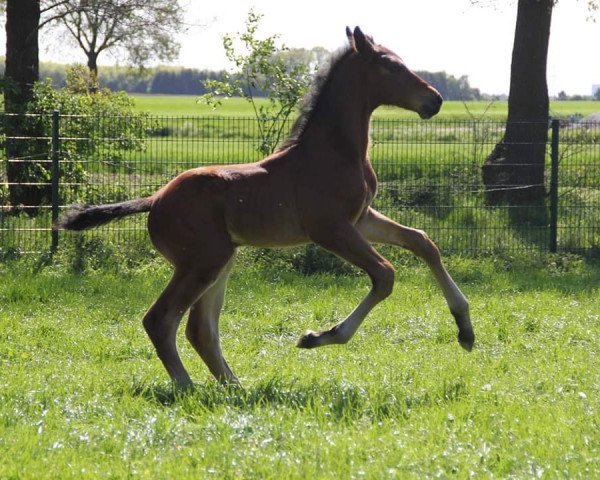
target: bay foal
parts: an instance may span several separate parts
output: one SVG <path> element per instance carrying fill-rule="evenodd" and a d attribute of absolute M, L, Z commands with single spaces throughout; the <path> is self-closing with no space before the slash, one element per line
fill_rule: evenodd
<path fill-rule="evenodd" d="M 440 287 L 458 327 L 458 341 L 469 351 L 475 342 L 467 301 L 444 267 L 437 248 L 424 232 L 400 225 L 370 207 L 376 192 L 377 180 L 367 155 L 370 115 L 379 105 L 395 105 L 415 112 L 425 119 L 438 113 L 443 100 L 436 90 L 409 70 L 392 50 L 376 44 L 357 27 L 353 32 L 347 29 L 349 46 L 332 59 L 326 72 L 320 75 L 289 138 L 276 153 L 256 163 L 196 168 L 183 172 L 150 197 L 109 205 L 75 207 L 57 222 L 56 228 L 80 230 L 103 224 L 109 220 L 149 210 L 148 229 L 153 245 L 173 264 L 174 272 L 171 281 L 144 317 L 143 324 L 173 382 L 184 387 L 192 382 L 181 361 L 176 345 L 176 333 L 183 315 L 189 309 L 186 336 L 216 378 L 223 383 L 237 383 L 236 378 L 222 355 L 219 336 L 219 317 L 236 247 L 243 245 L 266 247 L 315 243 L 364 270 L 372 281 L 372 289 L 347 318 L 328 330 L 317 332 L 308 331 L 298 340 L 298 347 L 305 348 L 347 343 L 369 312 L 393 291 L 394 268 L 370 243 L 396 244 L 413 252 L 427 263 Z"/>

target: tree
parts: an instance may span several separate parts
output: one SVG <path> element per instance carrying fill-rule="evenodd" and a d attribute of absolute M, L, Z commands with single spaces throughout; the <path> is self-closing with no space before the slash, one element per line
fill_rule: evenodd
<path fill-rule="evenodd" d="M 94 92 L 89 92 L 89 71 L 82 65 L 76 65 L 67 71 L 66 86 L 61 89 L 56 89 L 50 80 L 35 83 L 33 98 L 29 105 L 29 111 L 36 115 L 31 119 L 38 124 L 43 137 L 50 137 L 52 133 L 51 113 L 56 110 L 71 118 L 61 124 L 61 157 L 68 161 L 61 162 L 61 196 L 64 201 L 78 203 L 83 201 L 92 202 L 119 201 L 124 199 L 126 195 L 118 186 L 104 192 L 108 197 L 99 198 L 97 189 L 85 187 L 88 176 L 87 170 L 91 160 L 114 172 L 124 168 L 131 171 L 135 168 L 127 163 L 127 152 L 144 150 L 146 136 L 158 126 L 145 114 L 137 114 L 135 110 L 133 99 L 123 92 L 113 92 L 105 88 L 100 88 Z"/>
<path fill-rule="evenodd" d="M 417 71 L 416 73 L 423 79 L 434 86 L 445 100 L 460 100 L 465 101 L 481 99 L 481 94 L 479 90 L 470 86 L 468 78 L 466 75 L 457 78 L 443 71 L 437 72 Z"/>
<path fill-rule="evenodd" d="M 517 17 L 512 55 L 510 85 L 508 104 L 508 115 L 504 137 L 496 146 L 484 163 L 482 174 L 487 191 L 487 199 L 490 204 L 505 203 L 512 205 L 524 205 L 543 206 L 546 194 L 544 183 L 544 169 L 549 117 L 549 102 L 546 75 L 546 68 L 552 13 L 557 0 L 518 0 Z M 590 15 L 598 10 L 599 0 L 586 0 Z"/>
<path fill-rule="evenodd" d="M 251 104 L 259 125 L 260 143 L 258 150 L 265 155 L 271 153 L 278 145 L 286 125 L 286 121 L 307 89 L 310 79 L 308 66 L 302 62 L 292 61 L 290 56 L 284 53 L 289 50 L 284 46 L 277 46 L 277 34 L 263 39 L 256 38 L 262 16 L 250 10 L 246 22 L 246 31 L 238 34 L 237 38 L 227 35 L 222 39 L 226 57 L 236 68 L 234 73 L 225 72 L 223 80 L 210 80 L 203 82 L 209 92 L 200 99 L 215 107 L 221 103 L 221 97 L 241 96 Z M 259 92 L 266 92 L 268 101 L 267 105 L 258 105 L 255 98 Z M 242 53 L 235 49 L 241 43 Z"/>
<path fill-rule="evenodd" d="M 121 48 L 126 49 L 129 58 L 139 64 L 152 57 L 163 58 L 177 52 L 177 45 L 170 41 L 170 28 L 181 23 L 181 16 L 177 0 L 44 0 L 0 0 L 0 12 L 5 13 L 7 39 L 5 76 L 3 81 L 5 112 L 9 114 L 4 117 L 4 132 L 6 140 L 7 175 L 11 205 L 32 215 L 37 213 L 40 205 L 48 203 L 51 194 L 46 125 L 39 118 L 25 115 L 39 110 L 36 100 L 36 83 L 39 78 L 39 58 L 38 35 L 39 29 L 52 22 L 62 22 L 70 28 L 69 32 L 79 34 L 82 44 L 88 46 L 88 64 L 95 84 L 98 54 L 105 50 Z M 99 105 L 119 101 L 104 95 L 96 100 L 84 98 L 84 103 Z M 68 91 L 67 97 L 74 94 Z"/>
<path fill-rule="evenodd" d="M 87 58 L 87 63 L 92 79 L 96 79 L 98 71 L 98 56 L 108 50 L 121 55 L 132 65 L 143 66 L 152 59 L 167 61 L 176 58 L 180 46 L 174 39 L 175 34 L 181 32 L 183 25 L 183 16 L 177 0 L 66 0 L 55 3 L 54 8 L 48 10 L 48 16 L 43 22 L 64 28 L 84 52 Z"/>
<path fill-rule="evenodd" d="M 299 66 L 304 68 L 308 67 L 308 71 L 314 71 L 329 58 L 330 52 L 326 49 L 322 47 L 314 47 L 310 49 L 300 48 L 285 48 L 284 48 L 274 53 L 274 57 L 281 60 L 284 63 L 286 70 L 291 71 Z"/>
<path fill-rule="evenodd" d="M 519 0 L 512 56 L 508 112 L 505 134 L 486 160 L 483 169 L 483 181 L 488 190 L 487 195 L 488 201 L 493 204 L 506 202 L 510 205 L 543 205 L 545 197 L 544 178 L 544 169 L 549 116 L 549 102 L 546 75 L 546 68 L 552 11 L 554 6 L 554 0 Z"/>
<path fill-rule="evenodd" d="M 33 91 L 33 85 L 39 78 L 39 63 L 38 26 L 40 15 L 40 0 L 7 0 L 5 7 L 6 13 L 6 58 L 5 75 L 8 79 L 5 90 L 4 105 L 6 113 L 23 113 L 24 107 L 32 97 Z"/>
<path fill-rule="evenodd" d="M 22 140 L 27 137 L 39 137 L 37 128 L 25 115 L 28 103 L 33 99 L 34 85 L 39 78 L 38 26 L 40 18 L 40 0 L 8 0 L 4 3 L 6 18 L 6 49 L 4 91 L 4 109 L 7 114 L 4 124 L 4 133 L 6 137 L 6 154 L 7 160 L 6 173 L 8 181 L 10 201 L 13 206 L 24 205 L 27 213 L 33 213 L 37 210 L 29 207 L 41 204 L 44 197 L 49 196 L 49 187 L 42 185 L 32 185 L 31 175 L 33 169 L 43 174 L 46 169 L 44 165 L 30 161 L 37 157 L 40 146 L 36 140 Z"/>

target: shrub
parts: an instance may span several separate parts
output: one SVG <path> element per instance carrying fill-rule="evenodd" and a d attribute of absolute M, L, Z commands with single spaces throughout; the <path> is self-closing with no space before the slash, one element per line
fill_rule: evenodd
<path fill-rule="evenodd" d="M 36 83 L 34 87 L 34 96 L 27 108 L 28 116 L 22 119 L 24 131 L 31 132 L 38 132 L 38 137 L 27 140 L 30 145 L 25 151 L 31 150 L 36 153 L 29 156 L 33 161 L 23 163 L 20 182 L 39 184 L 49 185 L 51 179 L 50 164 L 51 146 L 48 140 L 52 135 L 52 113 L 57 110 L 61 115 L 60 135 L 61 139 L 61 175 L 63 183 L 70 186 L 71 193 L 75 193 L 86 180 L 88 174 L 84 165 L 94 155 L 101 156 L 101 160 L 109 165 L 120 165 L 123 161 L 123 154 L 128 151 L 140 151 L 144 149 L 147 131 L 151 130 L 147 116 L 141 115 L 135 111 L 132 99 L 123 92 L 114 93 L 107 89 L 88 90 L 87 72 L 83 66 L 71 68 L 68 75 L 66 88 L 55 89 L 50 79 Z M 42 204 L 50 202 L 49 193 L 39 197 Z"/>

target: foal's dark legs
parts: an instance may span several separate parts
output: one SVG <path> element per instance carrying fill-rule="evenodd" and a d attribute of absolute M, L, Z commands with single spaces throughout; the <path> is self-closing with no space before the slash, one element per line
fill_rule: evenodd
<path fill-rule="evenodd" d="M 193 384 L 181 360 L 176 346 L 176 334 L 183 315 L 216 281 L 222 268 L 227 263 L 228 258 L 221 264 L 221 268 L 204 269 L 198 266 L 191 260 L 187 268 L 177 267 L 171 281 L 143 318 L 144 327 L 152 342 L 160 359 L 174 382 L 179 388 L 187 388 Z"/>
<path fill-rule="evenodd" d="M 219 275 L 217 280 L 190 308 L 189 318 L 186 328 L 186 336 L 216 379 L 223 384 L 238 384 L 238 381 L 225 360 L 221 352 L 219 332 L 219 318 L 224 300 L 226 286 L 230 271 L 234 263 L 232 258 Z"/>

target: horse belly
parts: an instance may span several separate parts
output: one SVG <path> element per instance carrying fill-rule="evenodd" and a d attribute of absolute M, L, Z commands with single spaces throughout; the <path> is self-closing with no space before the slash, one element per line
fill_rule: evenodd
<path fill-rule="evenodd" d="M 228 230 L 234 243 L 238 245 L 248 245 L 261 247 L 288 246 L 302 244 L 308 242 L 308 237 L 301 226 L 295 209 L 284 199 L 266 202 L 258 202 L 256 198 L 235 198 L 235 205 L 227 209 L 226 219 Z"/>

